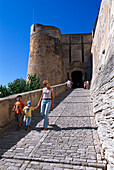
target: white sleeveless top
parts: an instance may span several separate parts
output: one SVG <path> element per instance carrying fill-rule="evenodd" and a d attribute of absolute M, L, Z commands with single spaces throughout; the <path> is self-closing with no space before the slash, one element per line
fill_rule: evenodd
<path fill-rule="evenodd" d="M 51 93 L 53 90 L 53 88 L 52 88 L 49 90 L 48 90 L 45 88 L 43 88 L 43 99 L 51 99 Z"/>

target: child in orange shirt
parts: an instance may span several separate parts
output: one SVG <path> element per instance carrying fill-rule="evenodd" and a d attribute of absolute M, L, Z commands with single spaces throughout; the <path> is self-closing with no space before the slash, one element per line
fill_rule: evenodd
<path fill-rule="evenodd" d="M 20 95 L 17 96 L 17 101 L 14 106 L 13 111 L 15 111 L 15 116 L 18 123 L 18 127 L 17 130 L 20 130 L 22 121 L 22 116 L 23 112 L 24 104 L 22 101 L 22 96 Z"/>

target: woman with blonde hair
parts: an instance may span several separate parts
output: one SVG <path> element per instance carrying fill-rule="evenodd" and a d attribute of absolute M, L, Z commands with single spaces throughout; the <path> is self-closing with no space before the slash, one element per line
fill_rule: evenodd
<path fill-rule="evenodd" d="M 44 118 L 44 126 L 43 124 L 44 129 L 42 130 L 47 130 L 47 128 L 49 124 L 48 114 L 49 114 L 51 108 L 53 108 L 54 100 L 53 93 L 53 89 L 51 88 L 49 83 L 48 80 L 44 80 L 43 83 L 44 86 L 41 97 L 36 107 L 35 108 L 35 109 L 41 106 L 41 114 Z"/>

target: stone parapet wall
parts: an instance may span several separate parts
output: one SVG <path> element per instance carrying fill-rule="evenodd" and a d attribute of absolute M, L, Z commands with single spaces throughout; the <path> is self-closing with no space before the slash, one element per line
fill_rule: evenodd
<path fill-rule="evenodd" d="M 98 131 L 101 145 L 104 152 L 105 157 L 108 163 L 107 168 L 112 170 L 114 167 L 114 1 L 112 0 L 102 0 L 98 18 L 98 20 L 96 28 L 92 46 L 93 64 L 93 76 L 91 86 L 91 92 L 93 100 L 93 111 L 95 115 L 96 122 L 98 126 Z"/>
<path fill-rule="evenodd" d="M 45 26 L 41 24 L 36 24 L 36 28 L 35 29 L 35 25 L 34 23 L 31 27 L 31 35 L 40 34 L 38 33 L 49 34 L 47 35 L 55 38 L 59 38 L 57 39 L 61 40 L 61 32 L 59 28 L 52 26 L 46 26 L 45 24 Z"/>
<path fill-rule="evenodd" d="M 16 101 L 16 96 L 18 95 L 12 95 L 12 96 L 1 98 L 0 99 L 0 127 L 2 127 L 6 125 L 11 122 L 14 118 L 14 112 L 12 112 L 12 109 Z M 43 89 L 40 89 L 32 91 L 29 92 L 21 93 L 22 97 L 22 100 L 26 106 L 27 101 L 30 100 L 32 101 L 32 106 L 36 106 L 41 96 L 42 90 Z M 66 84 L 64 83 L 62 84 L 60 84 L 53 86 L 52 87 L 54 91 L 54 97 L 55 97 L 66 91 Z"/>

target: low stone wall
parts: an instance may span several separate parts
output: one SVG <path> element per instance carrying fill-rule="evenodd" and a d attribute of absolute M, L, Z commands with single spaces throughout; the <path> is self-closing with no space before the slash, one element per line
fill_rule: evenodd
<path fill-rule="evenodd" d="M 0 99 L 0 127 L 2 127 L 6 125 L 11 121 L 14 119 L 14 112 L 12 112 L 12 107 L 13 109 L 14 104 L 16 101 L 16 96 L 18 95 L 12 95 L 12 96 L 1 98 Z M 38 89 L 38 90 L 31 91 L 29 92 L 21 93 L 22 97 L 22 100 L 26 106 L 27 101 L 30 100 L 32 101 L 32 106 L 36 106 L 40 98 L 42 93 L 42 89 Z M 52 87 L 54 91 L 54 97 L 55 97 L 66 91 L 66 84 L 64 83 L 62 84 L 61 84 L 53 86 Z"/>
<path fill-rule="evenodd" d="M 93 100 L 93 111 L 95 115 L 96 122 L 98 126 L 98 131 L 101 145 L 104 152 L 104 155 L 107 161 L 108 162 L 107 167 L 108 170 L 112 170 L 114 167 L 114 23 L 114 13 L 113 15 L 114 7 L 114 1 L 112 0 L 102 0 L 96 29 L 95 34 L 93 41 L 92 47 L 93 61 L 93 76 L 91 86 L 91 92 Z"/>

